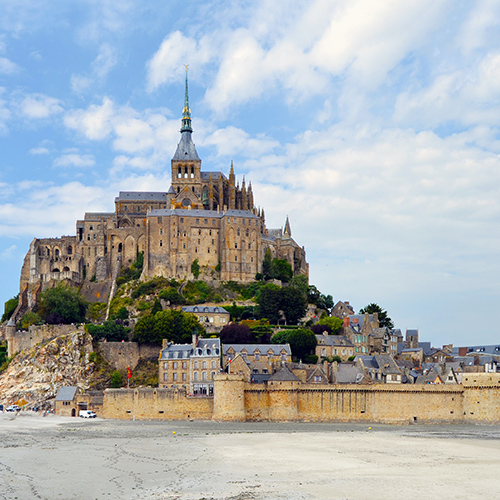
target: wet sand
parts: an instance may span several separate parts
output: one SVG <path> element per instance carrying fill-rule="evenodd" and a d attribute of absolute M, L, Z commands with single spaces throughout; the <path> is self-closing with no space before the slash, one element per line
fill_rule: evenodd
<path fill-rule="evenodd" d="M 357 424 L 298 424 L 187 422 L 128 422 L 96 419 L 88 420 L 50 416 L 44 417 L 27 413 L 13 418 L 9 415 L 0 415 L 0 499 L 60 499 L 223 500 L 300 500 L 304 499 L 357 500 L 395 499 L 420 500 L 424 498 L 455 499 L 498 498 L 500 487 L 500 426 L 472 425 L 429 425 L 393 426 Z"/>

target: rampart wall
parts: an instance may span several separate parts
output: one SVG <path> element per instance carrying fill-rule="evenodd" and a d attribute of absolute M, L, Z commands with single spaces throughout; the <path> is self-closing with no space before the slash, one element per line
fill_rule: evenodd
<path fill-rule="evenodd" d="M 135 419 L 140 420 L 183 420 L 187 419 L 206 420 L 212 419 L 213 411 L 213 398 L 188 396 L 184 390 L 153 388 L 142 388 L 138 389 L 105 389 L 102 414 L 104 418 L 129 420 Z"/>
<path fill-rule="evenodd" d="M 48 340 L 63 335 L 67 335 L 76 331 L 83 331 L 83 326 L 67 325 L 42 325 L 40 326 L 30 326 L 28 330 L 17 331 L 14 327 L 6 327 L 6 339 L 8 342 L 8 355 L 10 357 L 17 353 L 29 350 L 37 344 L 45 340 Z"/>
<path fill-rule="evenodd" d="M 500 423 L 500 374 L 474 374 L 470 378 L 464 376 L 464 385 L 345 385 L 341 386 L 321 385 L 302 385 L 298 382 L 280 382 L 270 385 L 245 383 L 241 374 L 217 374 L 214 383 L 214 398 L 197 398 L 188 396 L 184 390 L 165 389 L 105 390 L 103 416 L 107 418 L 132 419 L 212 419 L 222 421 L 296 421 L 319 422 L 441 423 Z"/>

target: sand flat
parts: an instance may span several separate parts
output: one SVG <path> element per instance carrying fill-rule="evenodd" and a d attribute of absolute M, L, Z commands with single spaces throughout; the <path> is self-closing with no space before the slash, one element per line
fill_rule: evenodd
<path fill-rule="evenodd" d="M 409 500 L 427 498 L 454 499 L 497 498 L 500 487 L 500 426 L 460 425 L 402 426 L 350 424 L 170 422 L 129 422 L 97 419 L 93 420 L 23 414 L 14 419 L 0 417 L 0 499 L 100 499 L 223 500 L 275 499 L 280 500 L 323 499 L 366 500 L 405 498 Z"/>

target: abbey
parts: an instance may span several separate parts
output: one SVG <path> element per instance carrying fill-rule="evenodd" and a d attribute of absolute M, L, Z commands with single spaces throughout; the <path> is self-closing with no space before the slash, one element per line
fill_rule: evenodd
<path fill-rule="evenodd" d="M 87 283 L 109 282 L 118 276 L 121 268 L 135 261 L 139 252 L 144 252 L 143 278 L 158 276 L 192 279 L 191 265 L 196 261 L 200 268 L 200 276 L 213 279 L 243 281 L 252 281 L 261 270 L 265 252 L 269 248 L 273 257 L 285 259 L 291 264 L 294 274 L 308 274 L 305 249 L 293 241 L 288 217 L 282 229 L 266 229 L 264 210 L 256 209 L 251 185 L 242 180 L 241 187 L 236 180 L 232 162 L 228 177 L 217 171 L 202 171 L 200 159 L 192 139 L 192 126 L 188 95 L 188 81 L 186 72 L 185 97 L 181 125 L 181 137 L 171 163 L 171 185 L 167 192 L 120 192 L 115 199 L 115 212 L 85 213 L 84 219 L 76 222 L 76 236 L 36 239 L 32 241 L 21 272 L 20 301 L 14 320 L 18 318 L 36 302 L 38 293 L 55 281 L 65 281 L 78 286 Z"/>

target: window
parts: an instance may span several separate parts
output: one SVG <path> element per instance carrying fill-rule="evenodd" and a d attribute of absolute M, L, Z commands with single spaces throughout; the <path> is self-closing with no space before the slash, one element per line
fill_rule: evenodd
<path fill-rule="evenodd" d="M 202 380 L 207 380 L 207 374 L 204 370 L 204 372 L 202 372 Z"/>
<path fill-rule="evenodd" d="M 162 247 L 162 243 L 163 243 L 161 239 L 159 242 L 159 246 Z"/>
<path fill-rule="evenodd" d="M 208 223 L 208 219 L 204 219 L 204 224 L 207 225 Z"/>
<path fill-rule="evenodd" d="M 178 366 L 178 364 L 175 360 L 173 363 L 173 369 L 176 370 Z"/>
<path fill-rule="evenodd" d="M 237 256 L 235 256 L 235 262 L 237 262 Z"/>
<path fill-rule="evenodd" d="M 235 243 L 234 245 L 236 250 L 238 247 L 238 245 L 235 241 Z"/>
<path fill-rule="evenodd" d="M 185 381 L 186 381 L 187 376 L 185 371 L 184 373 L 183 371 L 182 376 L 182 380 Z"/>
<path fill-rule="evenodd" d="M 180 219 L 180 223 L 183 223 L 184 222 L 184 218 L 181 217 Z"/>
<path fill-rule="evenodd" d="M 205 361 L 203 361 L 202 366 L 203 369 L 206 369 L 207 367 L 207 362 Z"/>
<path fill-rule="evenodd" d="M 196 219 L 196 224 L 199 224 L 199 219 Z M 201 234 L 201 231 L 198 233 Z"/>
<path fill-rule="evenodd" d="M 165 372 L 163 375 L 163 379 L 164 381 L 168 381 L 168 373 Z"/>
<path fill-rule="evenodd" d="M 260 355 L 259 353 L 255 353 L 254 356 L 254 360 L 256 361 L 260 360 Z"/>
<path fill-rule="evenodd" d="M 196 382 L 198 379 L 198 372 L 194 372 L 193 377 L 193 378 Z"/>
<path fill-rule="evenodd" d="M 187 364 L 184 360 L 182 363 L 182 368 L 185 369 L 187 368 Z"/>
<path fill-rule="evenodd" d="M 159 233 L 161 235 L 163 235 L 163 230 L 164 229 L 160 228 Z"/>
<path fill-rule="evenodd" d="M 173 380 L 174 382 L 177 381 L 177 373 L 173 373 Z"/>
<path fill-rule="evenodd" d="M 214 361 L 211 362 L 211 367 L 212 369 L 216 368 L 216 362 Z"/>
<path fill-rule="evenodd" d="M 159 216 L 158 219 L 158 223 L 161 224 L 162 222 L 162 216 Z"/>
<path fill-rule="evenodd" d="M 213 380 L 215 376 L 215 372 L 213 370 L 211 373 L 211 379 Z"/>
<path fill-rule="evenodd" d="M 198 361 L 195 361 L 194 364 L 194 369 L 198 369 Z"/>
<path fill-rule="evenodd" d="M 167 370 L 168 368 L 168 363 L 166 362 L 164 362 L 164 370 Z"/>

